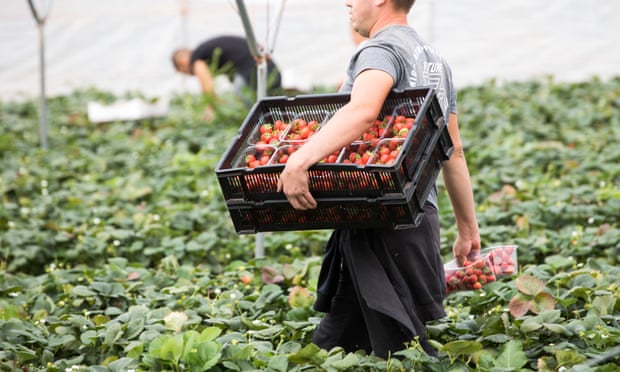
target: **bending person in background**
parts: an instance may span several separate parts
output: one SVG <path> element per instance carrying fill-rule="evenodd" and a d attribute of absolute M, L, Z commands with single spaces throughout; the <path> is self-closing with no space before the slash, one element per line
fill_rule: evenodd
<path fill-rule="evenodd" d="M 234 92 L 243 98 L 243 91 L 250 89 L 255 92 L 257 87 L 257 62 L 252 54 L 246 39 L 238 36 L 225 35 L 209 39 L 202 43 L 192 50 L 188 48 L 177 48 L 172 55 L 172 60 L 175 70 L 186 75 L 194 76 L 199 80 L 201 91 L 206 94 L 216 95 L 215 82 L 216 75 L 225 75 L 232 84 Z M 275 93 L 281 91 L 281 77 L 280 72 L 275 62 L 267 57 L 267 93 Z"/>

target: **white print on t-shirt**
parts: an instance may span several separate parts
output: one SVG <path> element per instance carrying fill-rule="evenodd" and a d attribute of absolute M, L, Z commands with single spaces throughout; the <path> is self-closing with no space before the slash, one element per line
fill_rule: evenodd
<path fill-rule="evenodd" d="M 441 57 L 437 51 L 428 45 L 423 45 L 416 48 L 413 54 L 414 58 L 413 69 L 411 70 L 409 80 L 409 86 L 414 87 L 421 85 L 430 85 L 435 89 L 437 98 L 444 112 L 448 109 L 448 100 L 447 93 L 445 89 L 445 85 L 441 85 L 442 79 L 444 76 L 444 66 Z M 419 56 L 424 52 L 434 57 L 434 61 L 424 60 L 422 71 L 422 79 L 419 81 L 417 69 Z"/>

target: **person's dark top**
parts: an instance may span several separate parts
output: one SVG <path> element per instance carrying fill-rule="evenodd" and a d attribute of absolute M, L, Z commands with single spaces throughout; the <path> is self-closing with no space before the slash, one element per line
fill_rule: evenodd
<path fill-rule="evenodd" d="M 217 56 L 216 50 L 220 50 L 217 59 L 216 69 L 228 74 L 232 79 L 235 74 L 239 74 L 248 86 L 256 87 L 256 71 L 257 67 L 256 62 L 250 50 L 247 40 L 238 36 L 220 36 L 205 41 L 192 51 L 190 62 L 191 67 L 196 60 L 202 60 L 206 62 L 209 67 L 214 61 L 214 57 Z M 269 85 L 270 88 L 281 88 L 281 80 L 280 73 L 275 63 L 270 58 L 267 62 Z"/>

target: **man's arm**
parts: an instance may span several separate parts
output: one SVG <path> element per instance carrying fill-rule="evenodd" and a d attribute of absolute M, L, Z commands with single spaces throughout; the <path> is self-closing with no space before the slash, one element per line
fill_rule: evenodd
<path fill-rule="evenodd" d="M 308 168 L 335 151 L 349 144 L 370 128 L 376 119 L 386 98 L 393 86 L 393 79 L 388 73 L 378 70 L 366 70 L 358 75 L 352 88 L 350 101 L 334 114 L 325 126 L 308 140 L 302 147 L 290 156 L 282 173 L 279 182 L 279 190 L 284 192 L 292 206 L 297 209 L 310 209 L 316 207 L 316 202 L 309 191 L 307 172 Z"/>
<path fill-rule="evenodd" d="M 193 69 L 194 75 L 198 78 L 200 85 L 202 93 L 211 95 L 215 93 L 213 85 L 213 77 L 205 61 L 201 60 L 196 60 L 193 65 Z M 204 121 L 210 121 L 215 117 L 215 112 L 212 106 L 208 103 L 205 108 L 203 115 Z"/>
<path fill-rule="evenodd" d="M 456 114 L 450 114 L 448 128 L 452 140 L 454 145 L 454 152 L 450 160 L 446 161 L 442 168 L 443 179 L 451 201 L 455 216 L 457 225 L 458 235 L 453 247 L 453 251 L 455 258 L 459 264 L 463 263 L 468 255 L 480 250 L 480 241 L 479 230 L 475 212 L 475 206 L 470 176 L 465 157 L 459 131 L 457 118 Z"/>
<path fill-rule="evenodd" d="M 214 92 L 213 83 L 213 77 L 205 61 L 201 60 L 198 60 L 193 63 L 193 73 L 198 79 L 203 93 L 208 93 L 210 94 Z"/>

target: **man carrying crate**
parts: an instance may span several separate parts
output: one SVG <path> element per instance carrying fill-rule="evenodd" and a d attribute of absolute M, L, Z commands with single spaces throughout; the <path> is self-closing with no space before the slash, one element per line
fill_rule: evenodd
<path fill-rule="evenodd" d="M 440 249 L 440 237 L 437 207 L 437 191 L 434 186 L 425 204 L 423 221 L 417 227 L 406 229 L 335 229 L 329 241 L 322 265 L 315 308 L 326 313 L 313 336 L 313 342 L 326 350 L 339 345 L 349 352 L 360 350 L 385 358 L 417 339 L 428 354 L 436 354 L 426 337 L 426 322 L 446 316 L 443 306 L 446 289 Z M 328 155 L 352 142 L 372 126 L 386 98 L 392 89 L 403 89 L 419 86 L 433 86 L 443 110 L 454 147 L 453 156 L 443 164 L 443 178 L 455 213 L 458 235 L 452 249 L 456 260 L 462 263 L 466 257 L 480 251 L 480 239 L 470 178 L 459 133 L 456 111 L 456 94 L 449 66 L 437 52 L 430 46 L 408 25 L 407 16 L 415 0 L 345 0 L 353 29 L 369 40 L 357 49 L 350 61 L 347 76 L 339 92 L 350 93 L 350 101 L 334 114 L 327 124 L 290 157 L 280 177 L 278 186 L 294 208 L 302 210 L 316 208 L 317 203 L 309 191 L 307 169 Z"/>

